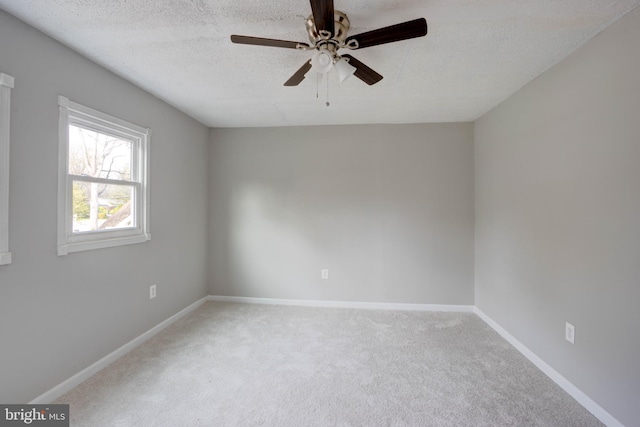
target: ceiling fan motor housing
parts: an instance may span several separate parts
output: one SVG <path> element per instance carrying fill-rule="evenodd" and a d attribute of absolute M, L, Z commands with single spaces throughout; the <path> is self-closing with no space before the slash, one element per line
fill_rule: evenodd
<path fill-rule="evenodd" d="M 310 15 L 307 19 L 306 26 L 310 41 L 313 46 L 321 47 L 324 45 L 333 45 L 333 52 L 345 44 L 345 42 L 350 25 L 350 21 L 345 13 L 336 10 L 334 13 L 334 22 L 335 34 L 332 36 L 328 33 L 317 31 L 313 15 Z"/>

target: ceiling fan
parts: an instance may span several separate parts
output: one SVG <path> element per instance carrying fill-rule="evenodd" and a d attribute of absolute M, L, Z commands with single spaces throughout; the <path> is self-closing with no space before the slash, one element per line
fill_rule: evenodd
<path fill-rule="evenodd" d="M 351 36 L 347 36 L 351 24 L 346 14 L 334 9 L 333 0 L 310 0 L 312 12 L 306 22 L 306 27 L 309 37 L 310 43 L 237 35 L 231 35 L 232 43 L 287 48 L 309 51 L 316 50 L 314 56 L 292 75 L 290 79 L 285 82 L 283 86 L 296 86 L 304 80 L 306 74 L 312 69 L 324 75 L 334 67 L 341 82 L 352 74 L 369 85 L 379 82 L 384 77 L 349 54 L 339 54 L 340 49 L 356 50 L 369 47 L 423 36 L 427 35 L 427 24 L 425 19 L 421 18 Z"/>

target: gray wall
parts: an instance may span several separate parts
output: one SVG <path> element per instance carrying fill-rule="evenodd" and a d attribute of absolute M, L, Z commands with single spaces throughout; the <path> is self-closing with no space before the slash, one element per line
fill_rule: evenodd
<path fill-rule="evenodd" d="M 207 294 L 206 239 L 207 220 L 208 128 L 59 44 L 0 10 L 0 70 L 15 77 L 11 113 L 10 240 L 14 263 L 0 268 L 0 402 L 17 403 L 31 400 Z M 62 258 L 56 255 L 57 157 L 58 147 L 58 94 L 88 106 L 152 129 L 150 166 L 151 180 L 151 241 L 147 243 L 71 254 Z M 148 288 L 153 282 L 158 284 L 158 297 L 151 302 L 148 297 Z"/>
<path fill-rule="evenodd" d="M 636 9 L 475 123 L 476 245 L 476 305 L 625 425 L 637 425 L 640 415 L 640 266 L 640 9 Z M 574 346 L 564 341 L 565 320 L 576 326 L 576 340 Z"/>
<path fill-rule="evenodd" d="M 384 302 L 450 304 L 473 304 L 473 126 L 468 124 L 385 125 L 244 129 L 215 129 L 211 132 L 210 171 L 210 272 L 211 294 L 256 297 Z M 329 268 L 329 281 L 320 280 L 321 268 Z"/>

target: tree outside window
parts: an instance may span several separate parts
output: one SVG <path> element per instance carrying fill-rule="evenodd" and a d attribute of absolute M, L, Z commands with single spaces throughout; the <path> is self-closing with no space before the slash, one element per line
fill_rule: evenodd
<path fill-rule="evenodd" d="M 120 181 L 131 182 L 131 170 L 133 141 L 83 128 L 75 125 L 69 125 L 69 174 L 81 177 L 93 177 L 113 181 L 113 184 L 97 182 L 89 182 L 78 179 L 73 181 L 72 201 L 73 205 L 73 232 L 92 231 L 103 229 L 126 228 L 136 226 L 132 215 L 131 202 L 133 194 L 131 185 L 123 185 Z M 114 216 L 119 211 L 120 215 Z"/>

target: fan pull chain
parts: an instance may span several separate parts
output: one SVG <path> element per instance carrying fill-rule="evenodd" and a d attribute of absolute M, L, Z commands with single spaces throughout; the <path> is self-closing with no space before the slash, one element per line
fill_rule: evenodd
<path fill-rule="evenodd" d="M 319 96 L 319 87 L 320 77 L 320 73 L 316 73 L 317 78 L 316 81 L 316 97 L 318 100 Z"/>
<path fill-rule="evenodd" d="M 330 106 L 329 97 L 329 81 L 328 74 L 327 72 L 327 77 L 326 79 L 327 83 L 326 100 L 327 98 L 325 106 L 326 105 L 328 107 Z"/>

